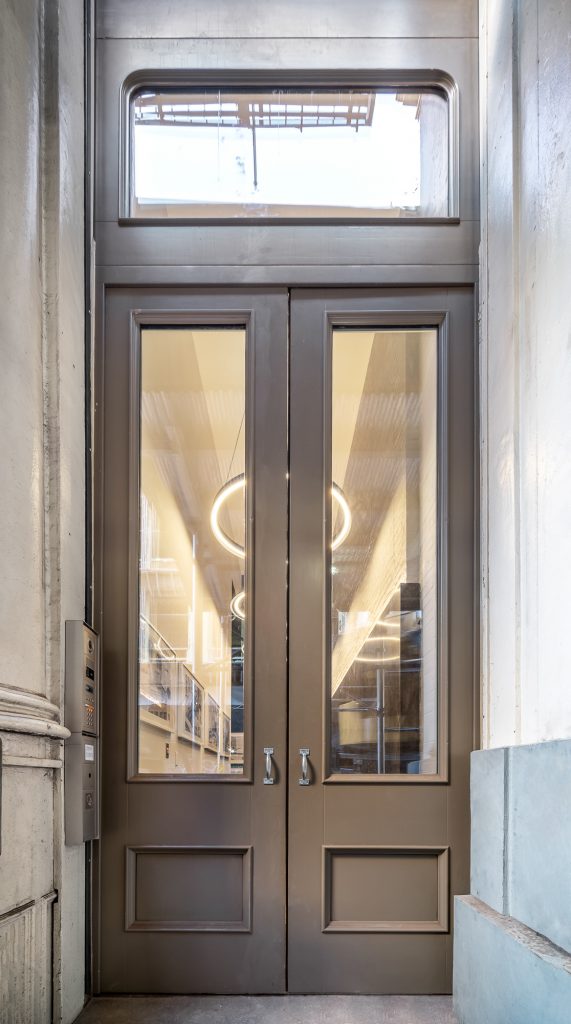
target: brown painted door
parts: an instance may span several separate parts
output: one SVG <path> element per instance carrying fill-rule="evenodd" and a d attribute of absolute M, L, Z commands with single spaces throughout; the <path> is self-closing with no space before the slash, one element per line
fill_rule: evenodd
<path fill-rule="evenodd" d="M 283 291 L 234 292 L 112 289 L 107 293 L 98 385 L 99 547 L 102 557 L 98 586 L 103 657 L 101 899 L 99 988 L 102 992 L 165 993 L 282 992 L 285 987 L 286 785 L 277 768 L 286 764 L 287 396 L 287 293 Z"/>
<path fill-rule="evenodd" d="M 292 293 L 291 314 L 289 680 L 289 989 L 293 992 L 385 993 L 435 993 L 451 991 L 451 898 L 468 889 L 469 798 L 468 765 L 473 719 L 473 311 L 471 290 L 403 290 Z"/>
<path fill-rule="evenodd" d="M 289 380 L 287 291 L 109 290 L 106 302 L 98 399 L 100 602 L 103 668 L 100 990 L 104 992 L 266 992 L 425 993 L 451 990 L 451 897 L 468 886 L 468 756 L 472 744 L 473 618 L 473 310 L 471 290 L 294 291 L 290 299 Z"/>

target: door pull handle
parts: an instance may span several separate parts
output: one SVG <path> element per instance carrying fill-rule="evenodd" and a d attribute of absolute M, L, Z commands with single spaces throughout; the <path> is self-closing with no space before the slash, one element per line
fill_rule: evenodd
<path fill-rule="evenodd" d="M 264 747 L 265 763 L 265 774 L 263 780 L 263 785 L 274 785 L 276 780 L 273 774 L 273 769 L 272 756 L 274 752 L 274 747 Z"/>
<path fill-rule="evenodd" d="M 306 786 L 310 784 L 309 769 L 308 757 L 310 753 L 310 748 L 300 748 L 301 762 L 301 776 L 298 780 L 299 786 Z"/>

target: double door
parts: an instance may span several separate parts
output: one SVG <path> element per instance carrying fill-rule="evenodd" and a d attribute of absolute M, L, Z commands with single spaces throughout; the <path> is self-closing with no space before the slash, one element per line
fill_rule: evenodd
<path fill-rule="evenodd" d="M 451 897 L 468 889 L 468 764 L 473 722 L 473 297 L 470 289 L 323 290 L 110 290 L 101 340 L 98 410 L 99 606 L 103 676 L 99 987 L 103 992 L 222 993 L 425 993 L 451 990 Z"/>

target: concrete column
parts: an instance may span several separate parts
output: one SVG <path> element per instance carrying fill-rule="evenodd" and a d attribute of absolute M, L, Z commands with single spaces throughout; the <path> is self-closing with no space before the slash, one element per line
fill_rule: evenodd
<path fill-rule="evenodd" d="M 0 343 L 2 347 L 2 400 L 0 408 L 3 466 L 0 496 L 0 639 L 3 675 L 0 679 L 0 734 L 3 755 L 2 842 L 0 865 L 0 1020 L 49 1024 L 53 1021 L 72 1022 L 82 1006 L 84 995 L 84 850 L 65 847 L 63 829 L 63 741 L 67 733 L 63 719 L 63 642 L 65 618 L 83 618 L 85 566 L 83 208 L 84 123 L 83 100 L 83 4 L 73 0 L 8 0 L 0 5 L 0 288 Z"/>

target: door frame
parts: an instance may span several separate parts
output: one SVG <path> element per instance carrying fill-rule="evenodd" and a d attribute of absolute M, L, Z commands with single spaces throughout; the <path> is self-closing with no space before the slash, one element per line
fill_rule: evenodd
<path fill-rule="evenodd" d="M 221 21 L 203 26 L 199 39 L 188 11 L 180 7 L 174 38 L 162 38 L 166 0 L 157 0 L 144 23 L 132 3 L 119 10 L 113 0 L 100 0 L 91 22 L 87 83 L 90 112 L 86 199 L 89 250 L 86 259 L 87 310 L 86 367 L 87 403 L 87 473 L 93 475 L 93 490 L 87 497 L 86 530 L 89 539 L 86 572 L 86 608 L 94 608 L 95 626 L 99 615 L 100 548 L 98 515 L 100 502 L 99 425 L 101 332 L 107 297 L 115 287 L 154 288 L 173 286 L 213 288 L 268 286 L 318 287 L 471 286 L 477 295 L 479 226 L 478 139 L 478 52 L 477 21 L 471 0 L 456 3 L 435 22 L 412 0 L 372 13 L 370 0 L 355 0 L 355 13 L 371 23 L 368 40 L 350 37 L 344 15 L 329 20 L 327 36 L 322 31 L 323 13 L 330 15 L 329 0 L 316 0 L 310 21 L 298 29 L 294 18 L 283 17 L 289 2 L 264 9 L 263 33 L 237 38 L 231 0 L 220 3 Z M 278 83 L 283 74 L 350 81 L 353 71 L 374 79 L 378 70 L 400 73 L 407 69 L 438 68 L 452 78 L 458 103 L 459 180 L 459 224 L 421 225 L 403 221 L 400 225 L 240 226 L 119 226 L 121 91 L 130 75 L 155 68 L 157 75 L 176 67 L 194 69 L 193 77 L 216 67 L 221 75 L 263 73 Z M 92 865 L 93 947 L 93 988 L 98 992 L 97 955 L 99 941 L 100 843 L 94 842 Z M 480 710 L 479 643 L 474 646 L 474 748 L 479 746 Z M 476 539 L 479 519 L 478 430 L 475 422 L 474 472 Z M 474 345 L 475 417 L 478 413 L 478 347 Z M 474 637 L 479 637 L 479 589 L 474 600 Z M 474 549 L 475 579 L 479 578 L 478 543 Z M 89 369 L 95 347 L 95 366 Z"/>
<path fill-rule="evenodd" d="M 115 282 L 111 286 L 105 279 L 108 275 L 104 274 L 99 287 L 99 306 L 95 377 L 95 466 L 96 517 L 95 570 L 96 591 L 95 610 L 99 617 L 101 609 L 101 509 L 102 491 L 103 385 L 102 375 L 104 368 L 102 349 L 105 320 L 104 316 L 107 296 L 116 290 Z M 474 296 L 474 289 L 468 286 L 447 288 L 443 290 L 429 285 L 422 289 L 412 286 L 406 289 L 384 285 L 374 288 L 357 288 L 349 283 L 342 292 L 334 291 L 337 296 L 345 292 L 354 297 L 374 291 L 378 295 L 392 295 L 397 304 L 393 312 L 386 316 L 393 326 L 406 325 L 419 325 L 419 312 L 424 312 L 423 324 L 428 325 L 427 317 L 439 323 L 444 345 L 445 343 L 448 319 L 445 311 L 424 308 L 431 303 L 421 303 L 420 310 L 402 309 L 407 297 L 421 292 L 425 295 L 453 295 L 459 290 L 463 292 L 470 291 Z M 96 841 L 94 852 L 93 946 L 94 952 L 94 989 L 100 992 L 100 960 L 99 956 L 100 930 L 101 864 L 100 843 Z M 189 285 L 183 291 L 241 296 L 253 291 L 258 292 L 275 291 L 272 287 L 250 288 L 246 285 L 238 288 L 234 285 L 222 289 L 219 284 L 209 289 Z M 155 322 L 168 323 L 179 323 L 197 318 L 185 311 L 165 311 L 155 308 L 144 314 L 143 319 L 150 323 L 150 318 L 156 318 Z M 478 665 L 477 658 L 474 658 L 473 687 L 474 719 L 474 745 L 476 745 L 479 722 L 478 708 L 479 704 Z M 283 762 L 282 775 L 284 781 L 289 771 L 291 796 L 298 767 L 297 759 L 291 744 L 288 753 L 290 763 L 287 771 Z M 137 285 L 125 285 L 136 297 L 142 276 L 153 282 L 153 271 L 147 270 L 143 275 L 138 271 L 134 274 L 127 272 L 120 276 L 137 278 Z M 475 489 L 474 502 L 475 524 L 475 538 L 477 538 L 478 514 L 477 461 L 474 465 Z M 140 318 L 139 307 L 136 303 L 133 308 L 133 320 L 131 331 L 136 330 Z M 333 294 L 333 289 L 320 287 L 316 289 L 299 289 L 304 294 L 315 292 Z M 474 592 L 474 612 L 476 625 L 478 621 L 478 588 Z M 446 779 L 443 774 L 436 779 L 432 777 L 424 779 L 424 783 L 445 783 Z M 163 285 L 155 285 L 153 290 L 161 294 L 172 290 Z M 346 323 L 348 317 L 335 313 L 331 318 L 332 323 L 341 319 Z M 478 563 L 477 543 L 474 543 L 474 555 L 476 567 Z M 355 322 L 362 321 L 366 314 L 362 313 L 356 317 Z M 477 375 L 474 373 L 474 388 L 477 395 Z M 441 415 L 441 429 L 445 424 L 444 416 Z M 443 567 L 446 563 L 445 547 L 443 554 Z M 390 781 L 401 782 L 407 781 L 395 779 Z M 174 288 L 180 290 L 180 284 Z M 474 652 L 478 650 L 476 642 Z M 175 781 L 186 781 L 180 778 Z"/>

